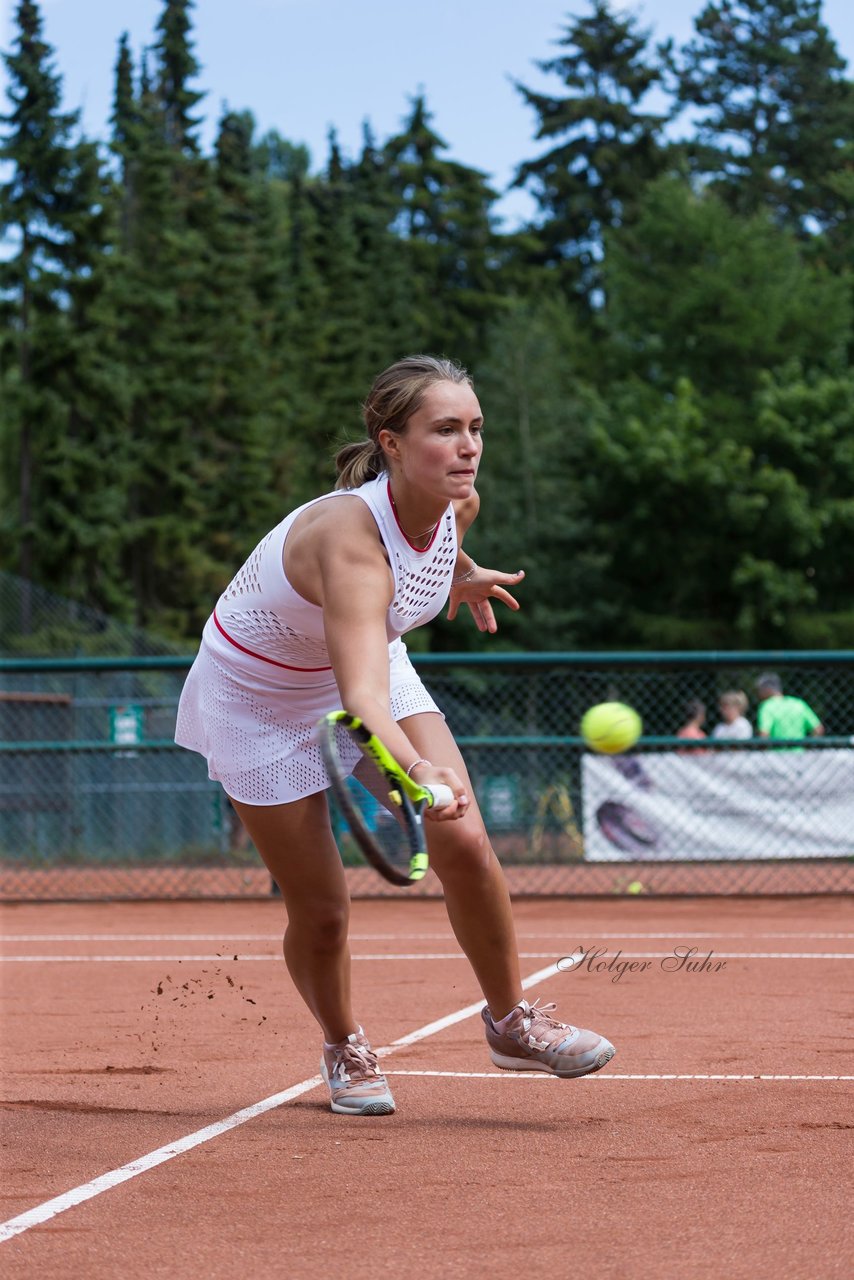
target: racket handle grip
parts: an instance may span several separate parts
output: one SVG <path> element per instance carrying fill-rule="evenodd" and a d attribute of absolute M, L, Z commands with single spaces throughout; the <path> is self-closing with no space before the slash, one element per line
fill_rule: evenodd
<path fill-rule="evenodd" d="M 443 784 L 428 785 L 423 788 L 433 796 L 429 806 L 439 809 L 443 809 L 453 803 L 455 798 L 451 788 Z"/>

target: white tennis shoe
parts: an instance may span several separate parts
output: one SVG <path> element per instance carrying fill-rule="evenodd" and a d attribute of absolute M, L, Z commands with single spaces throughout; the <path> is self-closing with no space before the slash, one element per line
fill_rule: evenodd
<path fill-rule="evenodd" d="M 616 1052 L 614 1046 L 597 1033 L 564 1024 L 551 1017 L 549 1012 L 556 1008 L 553 1003 L 542 1005 L 521 1000 L 499 1024 L 495 1023 L 487 1007 L 482 1012 L 491 1059 L 498 1068 L 509 1070 L 533 1070 L 551 1073 L 563 1078 L 578 1077 L 599 1070 L 609 1062 Z"/>
<path fill-rule="evenodd" d="M 357 1115 L 387 1115 L 395 1112 L 395 1104 L 386 1079 L 380 1070 L 378 1060 L 362 1030 L 358 1029 L 344 1040 L 331 1046 L 324 1044 L 321 1065 L 321 1073 L 330 1090 L 332 1111 L 340 1114 Z"/>

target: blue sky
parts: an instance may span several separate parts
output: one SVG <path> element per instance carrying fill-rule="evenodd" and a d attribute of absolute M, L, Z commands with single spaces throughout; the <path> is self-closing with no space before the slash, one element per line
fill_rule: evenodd
<path fill-rule="evenodd" d="M 329 126 L 335 126 L 345 152 L 358 153 L 363 119 L 369 119 L 380 141 L 398 129 L 413 93 L 424 89 L 437 132 L 450 144 L 449 155 L 487 171 L 499 192 L 507 189 L 517 164 L 535 154 L 532 116 L 510 83 L 515 78 L 535 88 L 555 89 L 557 82 L 538 73 L 532 62 L 549 56 L 567 13 L 588 11 L 587 0 L 430 0 L 429 4 L 400 0 L 197 0 L 194 12 L 195 50 L 203 69 L 196 86 L 207 93 L 201 107 L 206 119 L 204 142 L 209 145 L 224 104 L 254 112 L 261 133 L 270 127 L 310 148 L 314 168 L 324 163 Z M 106 138 L 117 41 L 126 29 L 136 56 L 151 41 L 162 0 L 40 0 L 46 37 L 56 50 L 56 64 L 64 79 L 64 106 L 81 109 L 88 134 Z M 679 44 L 692 35 L 692 17 L 701 11 L 705 0 L 641 0 L 621 7 L 639 15 L 658 41 L 672 35 Z M 825 0 L 822 13 L 844 57 L 854 65 L 854 4 L 849 0 Z M 498 208 L 510 225 L 533 211 L 528 196 L 518 191 L 504 198 Z M 15 0 L 0 0 L 0 47 L 9 49 Z"/>

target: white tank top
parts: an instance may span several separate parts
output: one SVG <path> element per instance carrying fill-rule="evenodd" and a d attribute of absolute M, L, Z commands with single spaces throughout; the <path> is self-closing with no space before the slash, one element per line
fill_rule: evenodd
<path fill-rule="evenodd" d="M 385 473 L 355 489 L 335 491 L 312 500 L 295 510 L 263 538 L 220 597 L 204 631 L 204 641 L 227 665 L 248 675 L 261 675 L 277 684 L 305 687 L 330 681 L 332 671 L 324 634 L 322 609 L 298 594 L 286 577 L 283 562 L 284 543 L 296 517 L 318 502 L 357 497 L 366 503 L 374 518 L 387 553 L 394 581 L 394 594 L 386 616 L 386 632 L 390 646 L 408 631 L 435 618 L 447 601 L 458 548 L 453 507 L 449 504 L 426 548 L 415 548 L 401 529 L 391 499 L 389 476 Z"/>

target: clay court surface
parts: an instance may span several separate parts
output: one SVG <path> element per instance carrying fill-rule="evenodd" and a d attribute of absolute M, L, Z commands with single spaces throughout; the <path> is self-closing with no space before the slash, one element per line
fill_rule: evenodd
<path fill-rule="evenodd" d="M 598 1029 L 615 1041 L 618 1055 L 604 1072 L 577 1081 L 495 1071 L 483 1047 L 476 985 L 450 933 L 441 901 L 356 902 L 352 928 L 357 1008 L 375 1047 L 391 1047 L 384 1061 L 399 1108 L 393 1117 L 356 1119 L 331 1114 L 318 1074 L 318 1033 L 295 995 L 280 955 L 281 903 L 270 901 L 3 906 L 3 1220 L 0 1263 L 4 1277 L 325 1277 L 344 1274 L 455 1277 L 528 1275 L 648 1278 L 848 1277 L 853 1249 L 850 1206 L 854 1065 L 854 913 L 851 898 L 654 900 L 520 900 L 515 913 L 530 996 L 556 1001 L 562 1018 Z M 554 964 L 580 947 L 608 952 L 566 972 Z M 679 947 L 697 947 L 693 973 L 672 957 Z M 617 978 L 620 961 L 639 966 Z"/>

